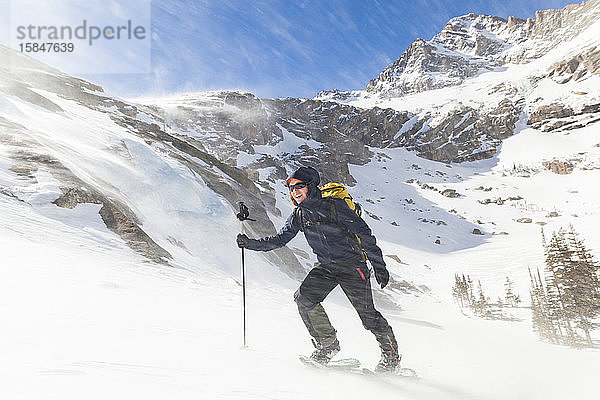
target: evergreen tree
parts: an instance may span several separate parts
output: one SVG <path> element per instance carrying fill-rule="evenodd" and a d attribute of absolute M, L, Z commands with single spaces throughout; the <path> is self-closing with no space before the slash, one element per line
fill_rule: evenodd
<path fill-rule="evenodd" d="M 563 272 L 564 300 L 567 316 L 575 321 L 576 327 L 584 331 L 588 344 L 592 346 L 592 340 L 589 332 L 597 326 L 592 321 L 600 315 L 600 288 L 598 276 L 598 264 L 594 261 L 592 256 L 578 236 L 573 227 L 574 226 L 570 226 L 568 231 L 563 233 L 564 238 L 568 251 L 565 255 L 564 270 Z"/>
<path fill-rule="evenodd" d="M 547 309 L 546 313 L 548 318 L 558 331 L 558 337 L 568 344 L 579 345 L 581 340 L 575 329 L 580 329 L 584 332 L 587 344 L 592 345 L 590 331 L 598 326 L 593 322 L 600 314 L 600 280 L 598 274 L 600 267 L 585 246 L 571 225 L 568 230 L 561 229 L 553 234 L 548 244 L 543 236 L 546 264 L 546 288 L 545 292 Z M 540 287 L 541 278 L 535 284 Z M 539 308 L 539 302 L 536 298 L 536 307 Z M 540 327 L 536 320 L 536 330 Z M 536 292 L 535 285 L 531 291 Z"/>
<path fill-rule="evenodd" d="M 544 332 L 545 327 L 544 324 L 544 312 L 542 302 L 542 297 L 540 291 L 540 287 L 535 277 L 532 275 L 531 270 L 529 270 L 530 280 L 531 285 L 530 294 L 531 300 L 532 322 L 532 328 L 539 336 L 543 338 L 547 338 Z"/>
<path fill-rule="evenodd" d="M 489 309 L 489 305 L 483 291 L 482 286 L 480 281 L 478 281 L 478 298 L 474 301 L 473 309 L 476 314 L 480 316 L 489 316 L 490 314 Z"/>
<path fill-rule="evenodd" d="M 531 284 L 530 297 L 531 295 L 532 323 L 533 330 L 542 338 L 546 339 L 554 343 L 559 343 L 559 336 L 557 333 L 555 321 L 552 320 L 549 310 L 550 308 L 548 298 L 541 276 L 539 269 L 537 271 L 537 275 L 531 273 L 529 269 Z"/>
<path fill-rule="evenodd" d="M 510 307 L 517 307 L 521 301 L 519 296 L 514 293 L 513 288 L 513 283 L 507 275 L 506 280 L 504 285 L 505 287 L 505 296 L 506 304 Z"/>
<path fill-rule="evenodd" d="M 555 325 L 558 330 L 559 336 L 565 338 L 571 344 L 575 344 L 575 334 L 572 327 L 570 316 L 565 306 L 564 284 L 565 256 L 568 250 L 563 239 L 562 229 L 553 233 L 549 243 L 545 246 L 546 262 L 546 276 L 545 276 L 548 307 L 548 315 Z"/>
<path fill-rule="evenodd" d="M 475 297 L 473 293 L 473 282 L 470 277 L 471 276 L 467 275 L 466 284 L 467 290 L 467 294 L 471 307 L 475 307 L 476 303 Z M 464 279 L 464 274 L 463 277 Z"/>
<path fill-rule="evenodd" d="M 455 273 L 455 283 L 452 289 L 452 293 L 453 297 L 457 303 L 458 304 L 459 304 L 461 308 L 464 308 L 465 306 L 463 283 L 459 275 Z"/>
<path fill-rule="evenodd" d="M 474 303 L 473 294 L 472 283 L 470 276 L 461 275 L 455 274 L 455 283 L 452 290 L 452 293 L 455 300 L 462 308 L 469 307 L 473 307 Z"/>

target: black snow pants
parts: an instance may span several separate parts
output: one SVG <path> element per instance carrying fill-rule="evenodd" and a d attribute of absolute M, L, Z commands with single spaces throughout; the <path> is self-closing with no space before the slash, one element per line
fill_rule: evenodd
<path fill-rule="evenodd" d="M 380 347 L 384 351 L 398 352 L 397 344 L 392 329 L 385 318 L 374 307 L 370 281 L 370 272 L 364 261 L 348 265 L 343 265 L 335 263 L 317 266 L 310 271 L 294 295 L 295 302 L 297 303 L 300 315 L 310 334 L 317 342 L 326 347 L 330 345 L 336 341 L 336 331 L 333 327 L 321 303 L 332 290 L 339 284 L 349 300 L 358 313 L 364 327 L 375 335 Z"/>

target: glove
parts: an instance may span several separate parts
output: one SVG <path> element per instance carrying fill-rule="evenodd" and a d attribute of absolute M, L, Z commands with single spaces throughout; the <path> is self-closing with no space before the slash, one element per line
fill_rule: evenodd
<path fill-rule="evenodd" d="M 250 241 L 250 239 L 244 234 L 238 234 L 237 237 L 236 241 L 239 248 L 246 248 L 248 245 Z"/>
<path fill-rule="evenodd" d="M 376 280 L 380 285 L 382 289 L 388 284 L 389 280 L 389 273 L 387 269 L 388 268 L 382 267 L 384 268 L 380 268 L 374 269 L 375 276 Z"/>

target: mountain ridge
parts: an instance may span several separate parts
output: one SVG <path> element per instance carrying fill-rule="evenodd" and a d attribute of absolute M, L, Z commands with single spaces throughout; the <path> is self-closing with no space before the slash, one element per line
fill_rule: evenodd
<path fill-rule="evenodd" d="M 526 63 L 538 58 L 562 42 L 565 37 L 573 38 L 596 22 L 600 13 L 600 0 L 590 0 L 580 4 L 569 5 L 559 10 L 545 10 L 536 12 L 536 18 L 520 19 L 512 16 L 507 19 L 493 16 L 469 14 L 451 19 L 440 32 L 430 40 L 416 39 L 401 56 L 386 68 L 364 88 L 365 92 L 381 95 L 385 97 L 393 97 L 460 84 L 465 80 L 483 71 L 489 71 L 508 63 Z"/>

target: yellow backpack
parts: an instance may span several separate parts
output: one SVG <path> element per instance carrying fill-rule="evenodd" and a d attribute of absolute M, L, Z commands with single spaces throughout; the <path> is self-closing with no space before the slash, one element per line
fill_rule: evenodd
<path fill-rule="evenodd" d="M 354 202 L 346 187 L 342 183 L 331 182 L 319 187 L 323 198 L 338 198 L 342 199 L 346 202 L 350 209 L 354 211 L 362 219 L 362 208 L 358 202 Z M 359 237 L 350 231 L 346 231 L 352 238 L 356 240 L 359 247 L 365 260 L 368 259 L 366 252 L 362 247 L 361 241 Z M 331 214 L 335 214 L 335 207 L 332 202 L 332 209 Z M 333 218 L 337 221 L 337 215 Z"/>
<path fill-rule="evenodd" d="M 355 212 L 359 218 L 362 218 L 362 209 L 359 203 L 354 202 L 344 185 L 340 183 L 331 182 L 319 187 L 323 198 L 339 198 L 344 200 L 351 210 Z M 356 242 L 365 260 L 367 260 L 367 256 L 366 252 L 362 246 L 360 238 L 355 234 L 351 232 L 346 228 L 344 228 L 349 237 Z M 334 202 L 330 201 L 330 209 L 329 216 L 322 216 L 330 223 L 337 223 L 337 214 Z M 295 211 L 297 218 L 302 222 L 302 211 L 300 207 L 297 207 Z M 304 232 L 304 227 L 301 222 L 300 230 Z"/>
<path fill-rule="evenodd" d="M 339 198 L 345 200 L 351 210 L 353 210 L 360 218 L 362 215 L 362 209 L 359 203 L 355 203 L 346 188 L 342 183 L 331 182 L 319 187 L 323 198 L 329 197 L 334 198 Z"/>

